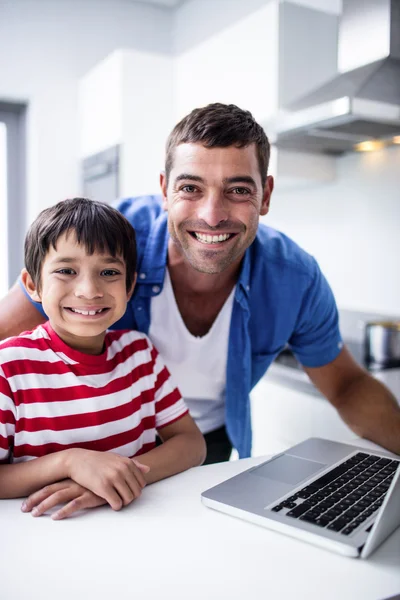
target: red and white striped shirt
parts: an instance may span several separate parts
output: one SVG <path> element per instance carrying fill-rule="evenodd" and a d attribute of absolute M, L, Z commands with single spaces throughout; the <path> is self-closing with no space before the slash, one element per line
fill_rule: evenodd
<path fill-rule="evenodd" d="M 110 331 L 105 334 L 105 352 L 97 356 L 82 353 L 67 346 L 47 323 L 33 330 L 0 342 L 0 462 L 8 462 L 11 455 L 13 462 L 24 461 L 69 448 L 79 448 L 113 452 L 129 457 L 147 452 L 155 446 L 156 430 L 172 423 L 185 415 L 188 411 L 178 390 L 172 383 L 169 373 L 160 356 L 146 335 L 136 331 Z"/>

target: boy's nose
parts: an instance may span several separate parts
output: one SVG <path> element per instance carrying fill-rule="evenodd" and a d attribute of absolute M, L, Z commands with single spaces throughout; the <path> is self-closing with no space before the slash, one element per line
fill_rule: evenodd
<path fill-rule="evenodd" d="M 102 297 L 103 293 L 97 281 L 93 278 L 81 278 L 77 283 L 75 290 L 75 296 L 81 298 L 92 299 Z"/>
<path fill-rule="evenodd" d="M 210 193 L 202 199 L 201 203 L 199 204 L 197 216 L 200 219 L 205 221 L 210 227 L 217 227 L 221 222 L 226 221 L 229 217 L 229 210 L 225 199 L 218 193 Z"/>

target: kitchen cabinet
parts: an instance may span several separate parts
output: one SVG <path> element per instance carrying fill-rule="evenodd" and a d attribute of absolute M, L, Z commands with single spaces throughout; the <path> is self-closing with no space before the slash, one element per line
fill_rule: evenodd
<path fill-rule="evenodd" d="M 277 383 L 270 381 L 267 374 L 260 381 L 251 393 L 251 401 L 253 436 L 253 443 L 252 456 L 258 456 L 278 452 L 299 442 L 309 437 L 320 437 L 345 442 L 357 439 L 357 437 L 343 421 L 330 403 L 324 398 L 286 387 Z"/>
<path fill-rule="evenodd" d="M 159 192 L 159 173 L 164 167 L 165 141 L 174 124 L 172 74 L 172 57 L 165 55 L 134 50 L 116 50 L 93 68 L 81 79 L 79 88 L 80 136 L 80 157 L 84 164 L 105 151 L 110 152 L 117 146 L 119 150 L 118 165 L 118 192 L 120 197 L 145 195 Z"/>

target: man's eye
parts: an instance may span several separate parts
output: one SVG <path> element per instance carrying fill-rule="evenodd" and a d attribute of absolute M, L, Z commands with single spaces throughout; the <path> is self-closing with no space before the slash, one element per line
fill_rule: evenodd
<path fill-rule="evenodd" d="M 192 193 L 196 192 L 197 188 L 195 186 L 191 185 L 186 185 L 182 187 L 181 190 L 186 193 Z"/>
<path fill-rule="evenodd" d="M 232 193 L 236 195 L 243 195 L 250 194 L 250 190 L 246 188 L 240 187 L 236 187 L 231 190 Z"/>
<path fill-rule="evenodd" d="M 72 269 L 68 268 L 64 268 L 56 271 L 57 274 L 66 275 L 70 275 L 75 274 L 75 271 Z"/>
<path fill-rule="evenodd" d="M 103 276 L 108 277 L 116 276 L 120 274 L 120 272 L 116 270 L 112 269 L 106 269 L 101 272 L 102 277 Z"/>

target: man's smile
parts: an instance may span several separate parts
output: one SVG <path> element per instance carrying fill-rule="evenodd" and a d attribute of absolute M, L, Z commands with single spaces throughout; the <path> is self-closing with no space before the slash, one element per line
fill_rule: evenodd
<path fill-rule="evenodd" d="M 208 234 L 197 232 L 190 232 L 191 235 L 198 241 L 202 243 L 209 244 L 220 244 L 230 239 L 236 235 L 236 233 L 215 234 Z"/>

